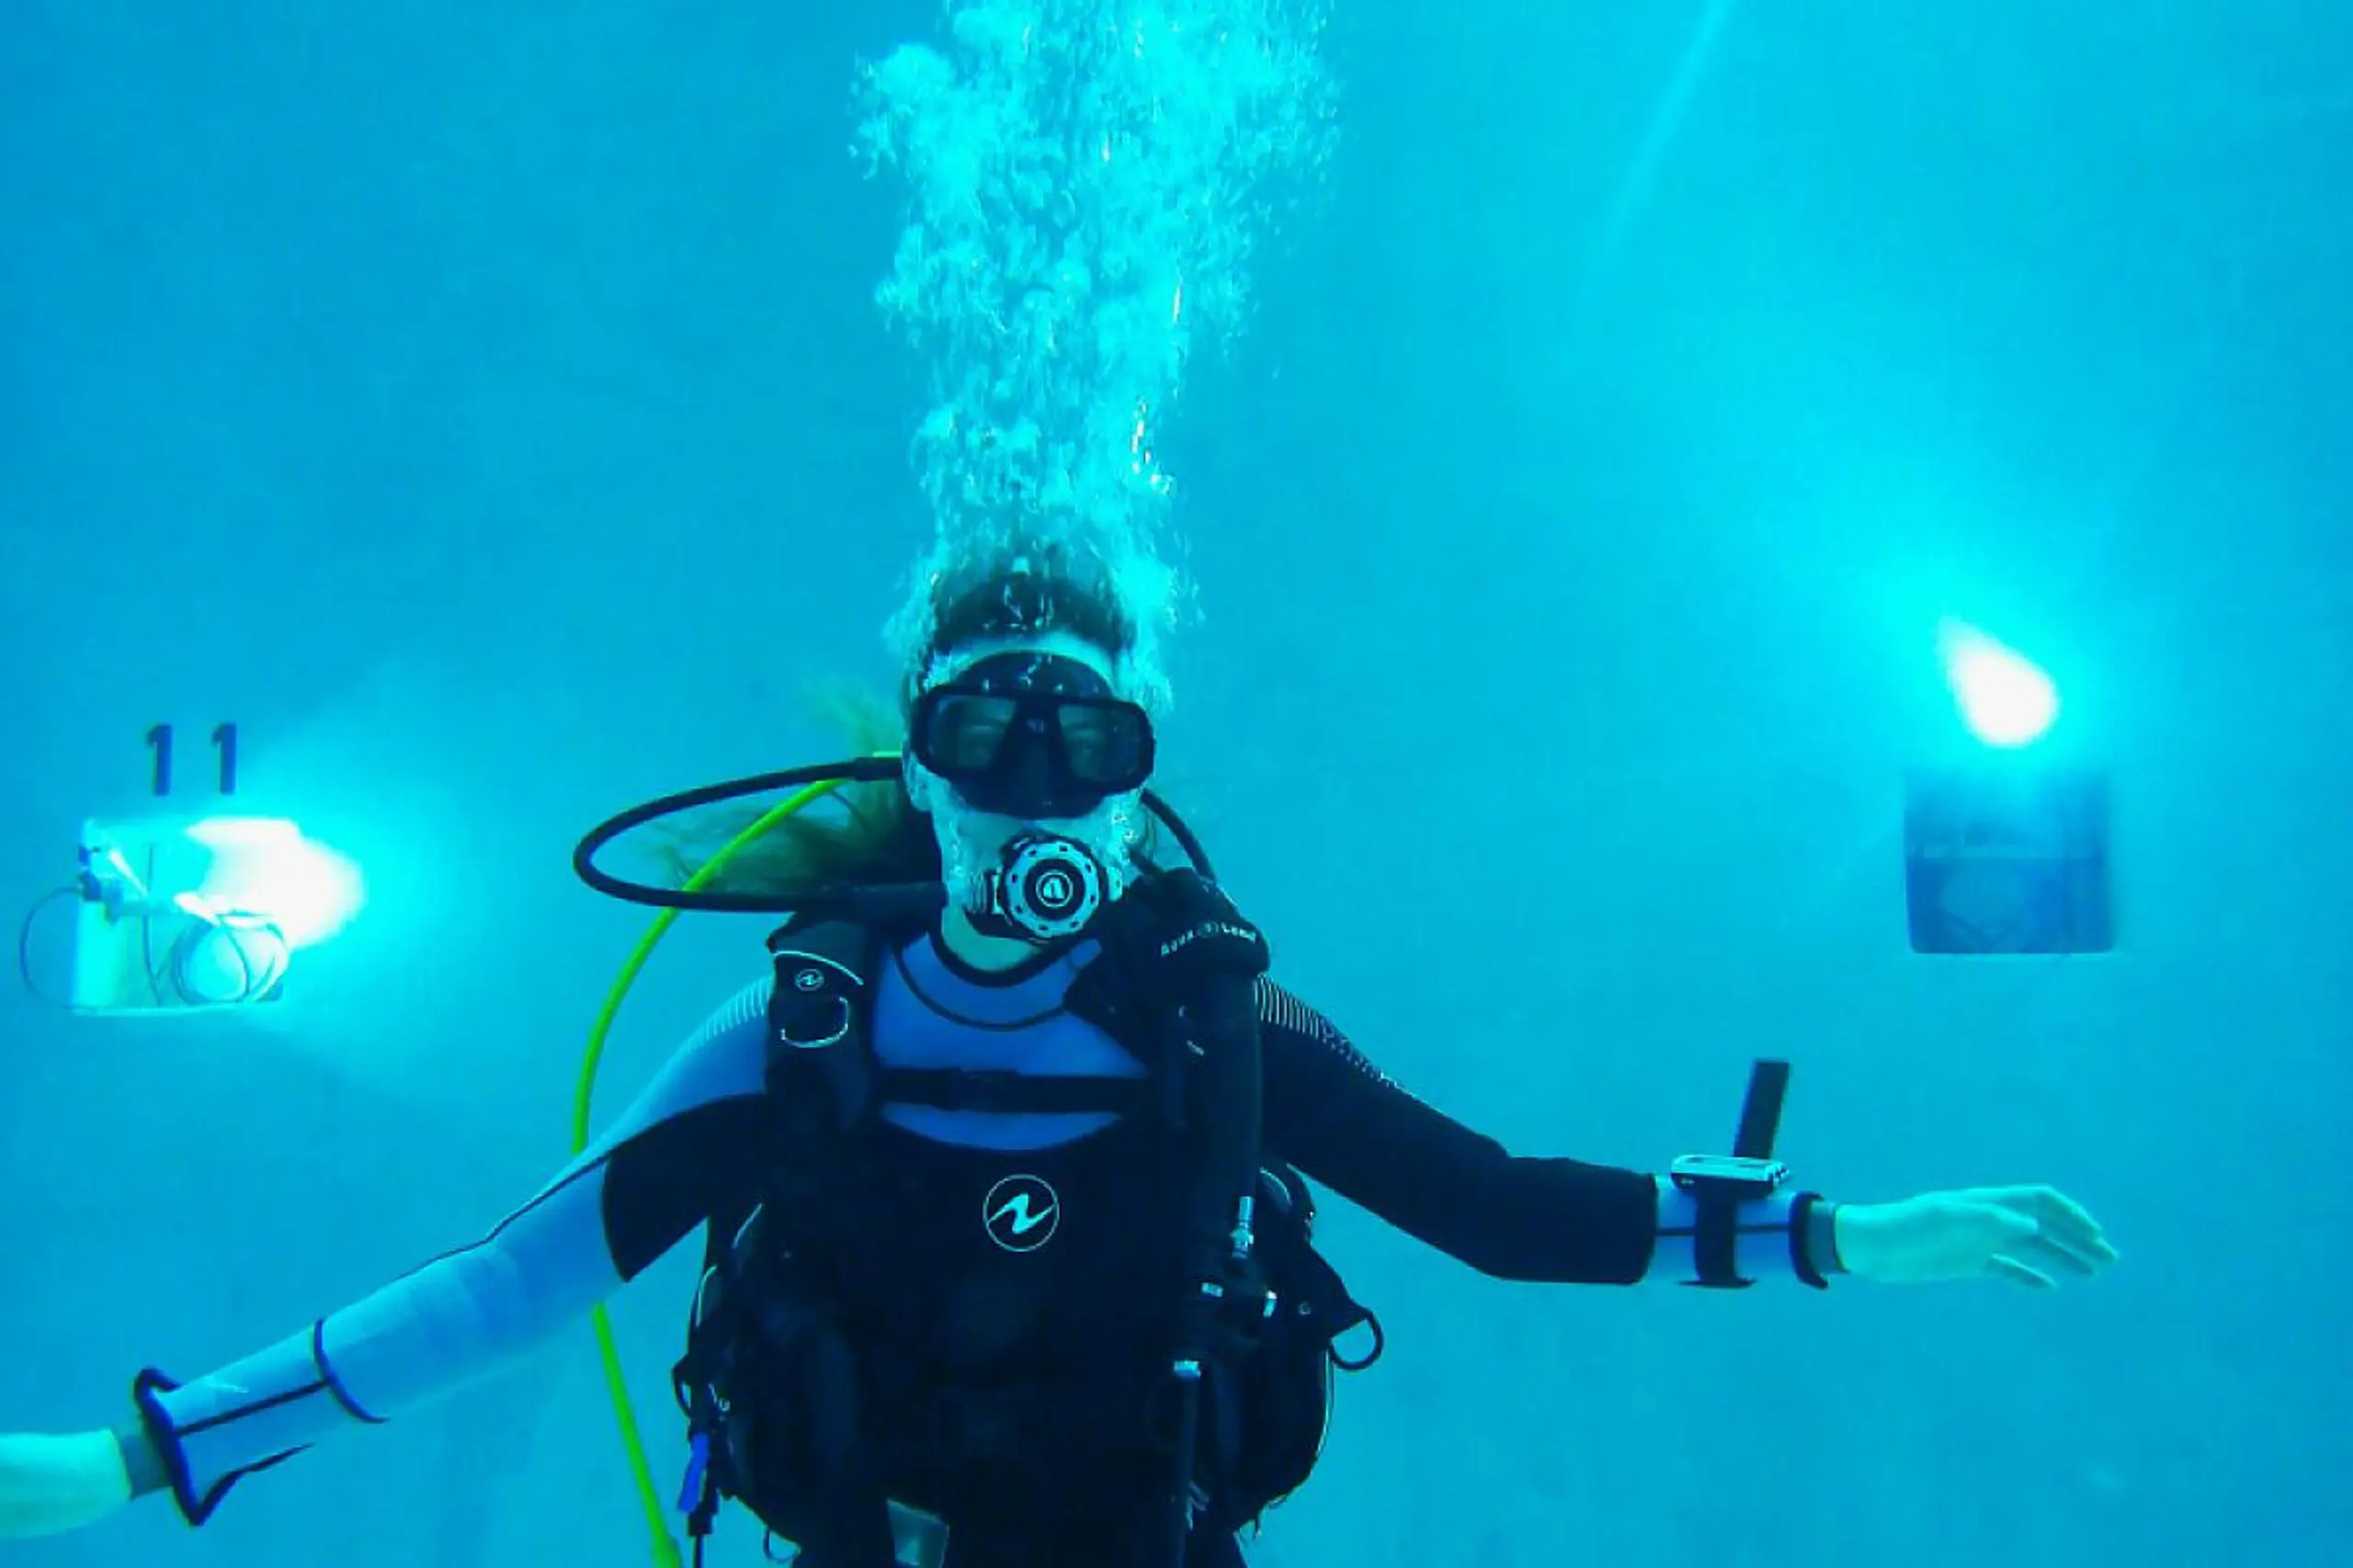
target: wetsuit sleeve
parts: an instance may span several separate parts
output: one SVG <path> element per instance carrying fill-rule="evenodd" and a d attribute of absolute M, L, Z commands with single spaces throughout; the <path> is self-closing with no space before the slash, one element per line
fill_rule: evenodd
<path fill-rule="evenodd" d="M 244 1359 L 182 1386 L 148 1370 L 134 1387 L 141 1420 L 119 1436 L 139 1490 L 170 1489 L 190 1524 L 200 1524 L 241 1475 L 276 1464 L 343 1426 L 378 1425 L 507 1366 L 653 1263 L 712 1213 L 746 1202 L 755 1187 L 768 1120 L 763 1097 L 767 982 L 748 987 L 711 1017 L 610 1129 L 537 1194 L 472 1245 L 434 1259 L 366 1298 Z"/>
<path fill-rule="evenodd" d="M 1520 1157 L 1415 1097 L 1382 1073 L 1322 1015 L 1271 982 L 1260 981 L 1258 995 L 1265 1062 L 1264 1140 L 1270 1152 L 1405 1232 L 1488 1274 L 1520 1280 L 1621 1284 L 1697 1281 L 1696 1210 L 1689 1197 L 1654 1175 L 1565 1159 Z M 1746 1278 L 1795 1277 L 1820 1283 L 1796 1196 L 1779 1195 L 1744 1207 L 1738 1220 L 1735 1267 Z"/>

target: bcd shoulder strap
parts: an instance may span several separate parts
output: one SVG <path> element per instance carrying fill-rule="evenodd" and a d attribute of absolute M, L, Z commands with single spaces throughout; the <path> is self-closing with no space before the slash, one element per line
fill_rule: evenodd
<path fill-rule="evenodd" d="M 836 921 L 791 921 L 767 938 L 775 977 L 768 1005 L 765 1085 L 783 1123 L 788 1154 L 821 1150 L 864 1123 L 875 1107 L 875 1071 L 870 1045 L 871 975 L 880 943 L 874 931 L 858 923 Z"/>

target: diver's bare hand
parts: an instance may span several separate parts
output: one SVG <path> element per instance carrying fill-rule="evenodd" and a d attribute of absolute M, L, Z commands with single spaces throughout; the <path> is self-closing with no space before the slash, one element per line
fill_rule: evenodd
<path fill-rule="evenodd" d="M 130 1501 L 133 1491 L 119 1442 L 112 1432 L 97 1431 L 73 1435 L 0 1435 L 0 1540 L 58 1534 L 83 1528 L 112 1514 Z"/>
<path fill-rule="evenodd" d="M 2034 1186 L 1932 1192 L 1889 1203 L 1841 1205 L 1834 1221 L 1838 1259 L 1856 1277 L 1893 1283 L 1915 1283 L 1995 1277 L 2037 1289 L 2055 1289 L 2059 1274 L 2091 1278 L 2120 1256 L 2088 1210 L 2052 1187 Z"/>

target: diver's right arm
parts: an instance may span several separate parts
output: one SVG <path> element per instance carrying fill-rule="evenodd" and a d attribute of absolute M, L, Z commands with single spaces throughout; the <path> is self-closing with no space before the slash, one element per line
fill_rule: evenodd
<path fill-rule="evenodd" d="M 749 986 L 711 1017 L 610 1130 L 537 1195 L 472 1245 L 435 1259 L 368 1297 L 238 1362 L 182 1386 L 145 1371 L 133 1388 L 140 1416 L 118 1434 L 0 1437 L 0 1538 L 76 1528 L 142 1492 L 170 1490 L 189 1523 L 201 1523 L 238 1477 L 277 1463 L 342 1426 L 380 1424 L 508 1364 L 655 1261 L 710 1215 L 755 1196 L 769 1123 L 763 1093 L 767 982 Z"/>

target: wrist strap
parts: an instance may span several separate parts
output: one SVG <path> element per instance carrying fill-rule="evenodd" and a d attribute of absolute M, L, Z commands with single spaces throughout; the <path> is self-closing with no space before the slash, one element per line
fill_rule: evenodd
<path fill-rule="evenodd" d="M 1802 1282 L 1816 1289 L 1827 1289 L 1827 1276 L 1847 1272 L 1836 1252 L 1835 1221 L 1839 1205 L 1811 1192 L 1799 1195 L 1792 1217 L 1790 1245 L 1792 1266 Z"/>
<path fill-rule="evenodd" d="M 1737 1254 L 1740 1211 L 1744 1199 L 1740 1190 L 1729 1184 L 1708 1183 L 1699 1186 L 1692 1195 L 1695 1205 L 1694 1237 L 1696 1284 L 1707 1289 L 1746 1289 L 1756 1282 L 1737 1273 Z"/>

